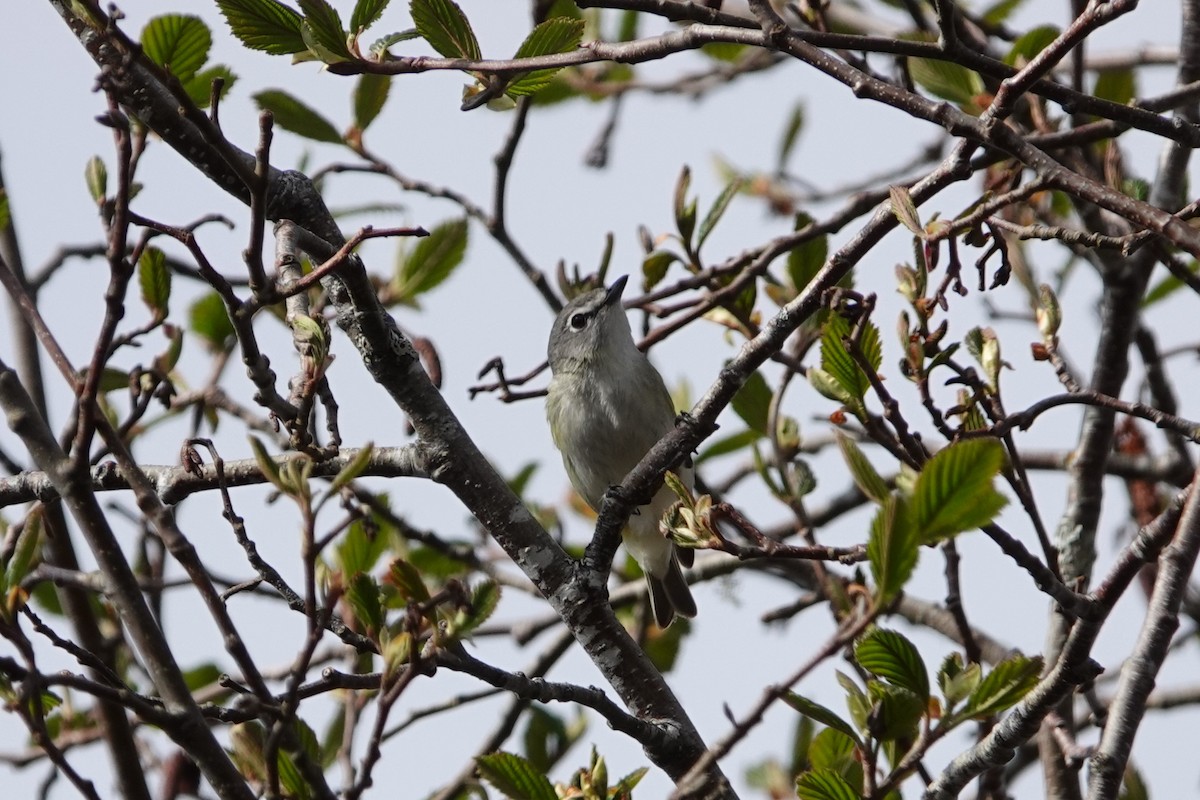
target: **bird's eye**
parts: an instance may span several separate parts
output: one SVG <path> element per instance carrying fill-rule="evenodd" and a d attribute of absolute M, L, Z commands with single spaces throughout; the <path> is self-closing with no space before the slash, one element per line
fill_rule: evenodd
<path fill-rule="evenodd" d="M 581 313 L 577 313 L 570 316 L 569 323 L 572 329 L 577 331 L 582 329 L 586 326 L 588 319 L 588 315 Z"/>

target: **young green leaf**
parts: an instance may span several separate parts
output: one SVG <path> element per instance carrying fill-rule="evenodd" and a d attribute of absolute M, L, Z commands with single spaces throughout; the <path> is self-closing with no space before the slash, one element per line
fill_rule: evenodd
<path fill-rule="evenodd" d="M 715 201 L 698 228 L 696 250 L 700 249 L 725 212 L 733 198 L 741 187 L 742 183 L 741 179 L 735 178 L 726 185 Z"/>
<path fill-rule="evenodd" d="M 217 0 L 217 4 L 232 32 L 247 48 L 266 52 L 273 55 L 283 55 L 301 52 L 307 49 L 301 33 L 303 17 L 293 9 L 275 0 Z"/>
<path fill-rule="evenodd" d="M 156 247 L 150 246 L 143 251 L 138 263 L 138 276 L 142 299 L 157 320 L 165 319 L 168 312 L 168 303 L 171 291 L 171 282 L 172 274 L 166 263 L 165 254 Z"/>
<path fill-rule="evenodd" d="M 141 36 L 141 44 L 145 53 L 153 62 L 167 70 L 182 83 L 186 83 L 206 63 L 212 42 L 211 33 L 206 24 L 197 16 L 181 14 L 168 14 L 152 18 L 143 29 Z"/>
<path fill-rule="evenodd" d="M 583 19 L 567 17 L 553 17 L 538 24 L 522 43 L 513 58 L 525 58 L 571 52 L 577 48 L 582 38 L 585 25 Z M 505 90 L 508 95 L 515 97 L 530 95 L 548 86 L 557 69 L 542 69 L 523 74 L 511 81 Z"/>
<path fill-rule="evenodd" d="M 853 479 L 861 491 L 871 500 L 881 505 L 885 503 L 891 491 L 886 482 L 878 473 L 854 440 L 839 432 L 837 436 L 839 448 L 850 470 Z"/>
<path fill-rule="evenodd" d="M 480 60 L 481 53 L 477 39 L 466 16 L 458 5 L 451 0 L 411 0 L 411 12 L 414 23 L 421 36 L 440 54 L 449 58 L 464 58 L 472 60 Z"/>
<path fill-rule="evenodd" d="M 490 617 L 497 607 L 501 593 L 500 587 L 495 581 L 486 580 L 474 587 L 471 594 L 470 609 L 459 613 L 456 617 L 448 632 L 453 636 L 459 638 L 467 637 Z"/>
<path fill-rule="evenodd" d="M 643 275 L 643 291 L 650 291 L 665 278 L 669 266 L 680 259 L 679 255 L 667 250 L 654 250 L 644 258 L 642 267 Z"/>
<path fill-rule="evenodd" d="M 912 515 L 915 528 L 924 543 L 935 542 L 990 523 L 1008 500 L 994 488 L 993 481 L 1005 463 L 1004 448 L 997 440 L 981 438 L 955 442 L 944 448 L 925 464 L 917 479 L 912 498 Z"/>
<path fill-rule="evenodd" d="M 356 520 L 350 526 L 346 534 L 337 545 L 335 551 L 335 564 L 344 575 L 351 576 L 357 573 L 371 571 L 388 548 L 389 538 L 387 532 L 371 528 L 361 520 Z"/>
<path fill-rule="evenodd" d="M 350 577 L 346 590 L 346 598 L 362 632 L 368 636 L 375 637 L 384 627 L 384 614 L 380 596 L 380 587 L 373 576 L 368 573 L 360 572 Z"/>
<path fill-rule="evenodd" d="M 104 161 L 97 155 L 90 158 L 85 168 L 85 180 L 90 196 L 98 205 L 106 199 L 107 185 L 107 170 Z"/>
<path fill-rule="evenodd" d="M 745 448 L 762 437 L 761 433 L 752 429 L 747 429 L 723 437 L 708 440 L 709 444 L 695 457 L 694 462 L 698 464 L 710 459 L 736 452 Z"/>
<path fill-rule="evenodd" d="M 506 796 L 515 800 L 558 800 L 558 796 L 548 778 L 528 761 L 517 755 L 504 752 L 488 754 L 476 758 L 480 772 L 484 778 Z"/>
<path fill-rule="evenodd" d="M 9 198 L 5 189 L 0 188 L 0 230 L 8 228 L 11 220 L 11 214 L 9 204 Z M 103 199 L 103 192 L 100 198 Z"/>
<path fill-rule="evenodd" d="M 189 311 L 189 328 L 198 335 L 213 352 L 223 352 L 227 350 L 236 331 L 220 296 L 214 291 L 206 294 L 193 303 Z"/>
<path fill-rule="evenodd" d="M 347 34 L 338 12 L 327 0 L 297 0 L 304 17 L 304 22 L 308 26 L 317 42 L 325 49 L 341 59 L 350 59 L 352 55 L 347 45 Z"/>
<path fill-rule="evenodd" d="M 925 232 L 920 220 L 917 208 L 907 188 L 897 185 L 889 186 L 890 204 L 893 213 L 901 224 L 916 236 L 924 238 Z"/>
<path fill-rule="evenodd" d="M 883 742 L 895 741 L 915 738 L 921 718 L 926 711 L 926 701 L 907 689 L 872 679 L 868 684 L 868 694 L 871 704 L 868 726 L 872 735 Z"/>
<path fill-rule="evenodd" d="M 377 117 L 381 111 L 388 97 L 391 84 L 391 76 L 366 73 L 359 78 L 354 91 L 353 102 L 354 125 L 360 131 L 364 131 Z"/>
<path fill-rule="evenodd" d="M 984 677 L 968 700 L 963 713 L 973 718 L 982 718 L 994 715 L 1006 710 L 1018 702 L 1037 685 L 1043 664 L 1042 657 L 1029 658 L 1020 654 L 1015 654 L 995 665 L 991 671 Z"/>
<path fill-rule="evenodd" d="M 828 235 L 819 235 L 806 240 L 788 252 L 787 273 L 794 289 L 799 292 L 806 288 L 824 265 L 828 254 Z M 813 219 L 803 212 L 796 214 L 794 230 L 800 230 L 812 223 Z"/>
<path fill-rule="evenodd" d="M 906 637 L 892 630 L 873 628 L 858 641 L 854 650 L 855 658 L 862 668 L 894 685 L 908 690 L 923 700 L 928 698 L 930 689 L 928 673 L 917 649 Z"/>
<path fill-rule="evenodd" d="M 413 28 L 386 35 L 372 43 L 369 49 L 369 53 L 374 57 L 381 60 L 388 51 L 391 46 L 400 42 L 420 38 L 420 32 Z"/>
<path fill-rule="evenodd" d="M 468 242 L 468 223 L 464 217 L 441 223 L 433 228 L 427 237 L 419 239 L 411 250 L 402 249 L 401 256 L 393 286 L 397 299 L 401 302 L 414 303 L 418 296 L 434 288 L 444 281 L 463 260 Z"/>
<path fill-rule="evenodd" d="M 213 81 L 220 78 L 222 83 L 218 99 L 224 98 L 238 78 L 227 65 L 217 64 L 202 70 L 193 75 L 189 80 L 184 83 L 184 89 L 194 104 L 199 108 L 204 109 L 208 107 L 212 98 Z"/>
<path fill-rule="evenodd" d="M 737 392 L 731 402 L 732 409 L 753 430 L 763 435 L 768 435 L 769 419 L 769 409 L 773 394 L 766 381 L 758 371 L 750 375 L 746 382 Z"/>
<path fill-rule="evenodd" d="M 933 95 L 959 105 L 963 110 L 977 114 L 981 111 L 975 98 L 985 92 L 985 87 L 982 79 L 978 73 L 953 62 L 933 59 L 917 58 L 909 58 L 908 62 L 910 74 L 914 81 Z"/>
<path fill-rule="evenodd" d="M 283 90 L 265 90 L 254 95 L 253 98 L 260 109 L 271 111 L 274 116 L 276 124 L 288 131 L 315 141 L 337 144 L 342 144 L 344 140 L 334 125 L 316 111 Z"/>
<path fill-rule="evenodd" d="M 779 173 L 784 171 L 803 127 L 804 119 L 804 105 L 798 101 L 793 107 L 781 137 L 777 158 L 776 168 Z"/>
<path fill-rule="evenodd" d="M 685 164 L 680 173 L 675 189 L 673 205 L 674 215 L 678 231 L 685 245 L 690 244 L 695 225 L 696 209 L 696 203 L 694 199 L 689 203 L 687 199 L 691 179 L 690 168 Z"/>
<path fill-rule="evenodd" d="M 3 581 L 5 593 L 22 582 L 37 560 L 42 540 L 43 524 L 43 511 L 41 507 L 35 507 L 26 517 L 25 524 L 17 538 L 15 546 L 7 562 L 4 566 Z M 0 601 L 7 599 L 0 596 Z"/>
<path fill-rule="evenodd" d="M 900 494 L 891 494 L 877 512 L 872 524 L 867 544 L 867 554 L 873 579 L 876 586 L 876 603 L 880 606 L 886 606 L 897 596 L 911 576 L 919 557 L 919 539 L 908 508 L 908 503 Z"/>
<path fill-rule="evenodd" d="M 388 5 L 389 0 L 357 0 L 350 19 L 350 32 L 355 35 L 368 28 L 378 20 Z"/>
<path fill-rule="evenodd" d="M 957 652 L 950 652 L 943 661 L 937 676 L 938 683 L 946 702 L 947 710 L 951 710 L 974 692 L 980 683 L 982 676 L 981 667 L 977 662 L 964 666 L 961 654 Z"/>
<path fill-rule="evenodd" d="M 336 475 L 330 483 L 328 490 L 328 495 L 336 495 L 340 490 L 358 477 L 366 468 L 370 461 L 374 451 L 373 443 L 369 442 L 362 447 L 354 458 Z"/>
<path fill-rule="evenodd" d="M 822 769 L 814 769 L 799 775 L 796 781 L 796 792 L 799 800 L 860 800 L 861 795 L 839 774 L 830 770 Z"/>
<path fill-rule="evenodd" d="M 419 571 L 409 562 L 400 558 L 395 558 L 391 564 L 386 581 L 397 588 L 401 594 L 406 600 L 423 603 L 428 601 L 431 595 L 423 580 Z"/>
<path fill-rule="evenodd" d="M 267 480 L 281 492 L 287 493 L 289 490 L 284 480 L 279 466 L 270 455 L 261 441 L 252 435 L 249 440 L 253 456 L 260 471 Z"/>
<path fill-rule="evenodd" d="M 277 770 L 283 795 L 293 800 L 312 800 L 312 788 L 297 765 L 292 755 L 285 750 L 279 749 L 277 756 Z"/>
<path fill-rule="evenodd" d="M 818 770 L 824 769 L 831 770 L 841 775 L 854 785 L 861 785 L 862 771 L 857 753 L 860 747 L 858 737 L 848 735 L 834 728 L 824 728 L 814 736 L 808 750 L 808 760 L 812 768 Z"/>
<path fill-rule="evenodd" d="M 1020 36 L 1014 43 L 1003 61 L 1010 66 L 1021 68 L 1031 61 L 1043 50 L 1057 39 L 1060 33 L 1059 29 L 1053 25 L 1043 25 L 1031 29 Z"/>
<path fill-rule="evenodd" d="M 824 327 L 821 340 L 821 369 L 833 377 L 846 393 L 854 399 L 851 409 L 858 413 L 865 411 L 862 401 L 870 385 L 870 381 L 848 349 L 845 341 L 851 334 L 850 324 L 842 315 L 835 313 L 829 315 Z M 877 331 L 869 323 L 859 343 L 873 367 L 880 357 Z"/>
<path fill-rule="evenodd" d="M 1102 70 L 1097 74 L 1093 90 L 1095 96 L 1118 104 L 1125 105 L 1129 103 L 1137 96 L 1136 76 L 1132 68 L 1126 68 Z"/>
<path fill-rule="evenodd" d="M 829 728 L 839 731 L 851 740 L 854 745 L 861 745 L 856 732 L 852 726 L 830 709 L 816 702 L 789 691 L 783 697 L 784 702 L 805 716 Z"/>

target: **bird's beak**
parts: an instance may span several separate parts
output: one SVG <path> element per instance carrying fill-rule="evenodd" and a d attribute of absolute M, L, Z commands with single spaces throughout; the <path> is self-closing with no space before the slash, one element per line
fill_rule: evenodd
<path fill-rule="evenodd" d="M 604 305 L 609 306 L 619 303 L 619 302 L 628 279 L 628 275 L 624 275 L 614 281 L 608 289 L 605 296 Z"/>

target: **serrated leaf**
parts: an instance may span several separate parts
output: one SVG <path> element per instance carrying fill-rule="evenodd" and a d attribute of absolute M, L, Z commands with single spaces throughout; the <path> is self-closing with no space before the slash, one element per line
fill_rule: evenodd
<path fill-rule="evenodd" d="M 848 350 L 844 340 L 850 336 L 851 330 L 849 323 L 841 314 L 830 314 L 824 326 L 821 341 L 821 369 L 834 378 L 837 382 L 850 396 L 859 402 L 863 399 L 870 385 L 869 380 Z"/>
<path fill-rule="evenodd" d="M 548 19 L 536 26 L 519 47 L 514 58 L 525 58 L 571 52 L 578 47 L 582 39 L 585 24 L 583 19 L 559 16 Z M 525 73 L 512 80 L 506 88 L 506 94 L 515 97 L 530 95 L 547 87 L 558 69 L 544 69 Z"/>
<path fill-rule="evenodd" d="M 989 524 L 1008 501 L 994 488 L 993 481 L 1005 463 L 1004 447 L 995 439 L 979 438 L 955 442 L 942 449 L 927 462 L 919 474 L 914 489 L 912 503 L 913 522 L 922 542 L 930 543 Z"/>
<path fill-rule="evenodd" d="M 834 376 L 819 367 L 809 367 L 806 376 L 814 389 L 824 397 L 847 406 L 852 406 L 860 402 L 850 392 L 846 390 Z"/>
<path fill-rule="evenodd" d="M 293 133 L 315 141 L 337 144 L 344 143 L 343 137 L 334 125 L 319 113 L 288 93 L 281 90 L 265 90 L 254 95 L 253 98 L 260 109 L 271 111 L 277 125 Z"/>
<path fill-rule="evenodd" d="M 980 113 L 975 99 L 986 91 L 982 78 L 978 73 L 952 62 L 933 59 L 917 58 L 909 58 L 908 62 L 910 74 L 914 81 L 933 95 L 959 105 L 964 111 Z"/>
<path fill-rule="evenodd" d="M 350 32 L 354 35 L 368 28 L 378 20 L 391 0 L 357 0 L 350 19 Z"/>
<path fill-rule="evenodd" d="M 237 77 L 227 65 L 217 64 L 202 70 L 194 75 L 184 83 L 184 88 L 192 102 L 199 108 L 204 109 L 209 106 L 212 98 L 212 84 L 215 79 L 220 77 L 223 81 L 218 99 L 224 98 L 237 81 Z"/>
<path fill-rule="evenodd" d="M 142 299 L 157 320 L 166 319 L 170 295 L 172 274 L 166 263 L 166 255 L 159 249 L 149 245 L 143 252 L 138 261 L 138 276 Z"/>
<path fill-rule="evenodd" d="M 875 469 L 862 450 L 853 439 L 839 432 L 837 438 L 839 448 L 857 486 L 871 500 L 881 505 L 885 503 L 891 491 L 886 482 Z"/>
<path fill-rule="evenodd" d="M 379 115 L 388 97 L 392 81 L 391 76 L 365 73 L 359 79 L 355 87 L 353 98 L 353 106 L 354 124 L 360 131 L 364 131 Z"/>
<path fill-rule="evenodd" d="M 848 735 L 834 728 L 825 728 L 814 735 L 808 750 L 808 759 L 813 769 L 828 769 L 836 772 L 849 780 L 854 780 L 851 774 L 858 765 L 856 751 L 859 747 L 857 735 Z M 861 778 L 861 771 L 859 770 L 856 777 Z"/>
<path fill-rule="evenodd" d="M 301 33 L 302 16 L 293 9 L 275 0 L 216 0 L 219 8 L 234 35 L 249 49 L 259 50 L 274 55 L 283 55 L 301 52 L 307 49 Z"/>
<path fill-rule="evenodd" d="M 886 606 L 898 595 L 911 576 L 919 557 L 919 545 L 918 530 L 912 522 L 907 501 L 899 494 L 891 494 L 877 512 L 873 520 L 867 544 L 867 555 L 876 589 L 876 601 L 879 606 Z"/>
<path fill-rule="evenodd" d="M 386 579 L 388 583 L 396 587 L 406 600 L 422 603 L 427 602 L 431 596 L 425 584 L 419 571 L 409 562 L 401 558 L 393 559 Z"/>
<path fill-rule="evenodd" d="M 839 774 L 830 770 L 820 769 L 815 769 L 803 773 L 796 779 L 796 789 L 797 797 L 801 800 L 860 800 L 860 794 Z"/>
<path fill-rule="evenodd" d="M 392 33 L 378 39 L 370 46 L 369 51 L 371 55 L 380 60 L 392 45 L 404 41 L 420 38 L 420 33 L 414 28 Z"/>
<path fill-rule="evenodd" d="M 199 17 L 183 14 L 167 14 L 152 18 L 143 29 L 140 41 L 145 53 L 153 62 L 167 70 L 182 83 L 186 83 L 206 62 L 212 44 L 211 31 Z"/>
<path fill-rule="evenodd" d="M 773 394 L 766 381 L 760 373 L 756 371 L 750 375 L 745 383 L 735 394 L 731 402 L 731 406 L 737 415 L 753 430 L 763 435 L 768 435 L 770 405 Z"/>
<path fill-rule="evenodd" d="M 1043 664 L 1041 656 L 1030 658 L 1020 654 L 1015 654 L 998 663 L 982 680 L 967 702 L 964 713 L 972 717 L 981 718 L 994 715 L 1006 710 L 1018 702 L 1037 685 Z"/>
<path fill-rule="evenodd" d="M 648 292 L 664 279 L 670 264 L 681 260 L 679 256 L 671 251 L 661 250 L 655 250 L 644 258 L 642 267 L 643 277 L 643 291 Z"/>
<path fill-rule="evenodd" d="M 380 596 L 380 586 L 369 573 L 359 572 L 350 577 L 346 587 L 346 598 L 359 625 L 360 630 L 369 636 L 376 636 L 384 625 L 384 614 Z"/>
<path fill-rule="evenodd" d="M 347 44 L 347 33 L 337 10 L 326 0 L 297 0 L 304 17 L 304 20 L 321 46 L 338 57 L 348 59 L 352 57 Z"/>
<path fill-rule="evenodd" d="M 85 181 L 90 195 L 95 202 L 99 204 L 105 200 L 107 188 L 107 170 L 104 162 L 98 155 L 90 158 L 85 168 Z"/>
<path fill-rule="evenodd" d="M 938 673 L 938 683 L 946 702 L 947 709 L 952 709 L 972 694 L 978 686 L 982 678 L 982 671 L 979 663 L 972 663 L 964 666 L 962 656 L 957 652 L 950 652 L 943 661 Z"/>
<path fill-rule="evenodd" d="M 401 249 L 402 258 L 399 264 L 393 288 L 397 299 L 401 302 L 413 302 L 420 295 L 434 288 L 444 281 L 463 260 L 468 242 L 468 223 L 465 217 L 441 223 L 430 230 L 429 235 L 418 240 L 411 250 Z"/>
<path fill-rule="evenodd" d="M 803 715 L 827 727 L 838 731 L 848 737 L 856 745 L 860 744 L 856 731 L 851 725 L 830 709 L 820 704 L 789 691 L 783 697 L 784 702 Z"/>
<path fill-rule="evenodd" d="M 336 547 L 336 565 L 346 575 L 352 575 L 358 572 L 367 572 L 373 569 L 378 560 L 389 548 L 389 535 L 386 529 L 377 529 L 373 518 L 371 526 L 361 519 L 356 519 Z"/>
<path fill-rule="evenodd" d="M 910 739 L 915 737 L 920 719 L 927 709 L 926 701 L 907 689 L 871 679 L 868 683 L 868 693 L 871 703 L 871 710 L 868 725 L 872 735 L 883 742 Z"/>
<path fill-rule="evenodd" d="M 477 585 L 472 589 L 470 610 L 462 614 L 461 619 L 457 619 L 451 630 L 452 635 L 460 638 L 465 637 L 484 623 L 494 612 L 498 604 L 501 594 L 501 587 L 494 580 L 485 580 Z"/>
<path fill-rule="evenodd" d="M 476 761 L 483 777 L 500 791 L 513 800 L 558 800 L 558 796 L 548 778 L 528 761 L 517 755 L 504 752 L 499 752 L 477 757 Z"/>
<path fill-rule="evenodd" d="M 930 689 L 928 673 L 917 649 L 907 638 L 895 631 L 874 627 L 857 642 L 854 650 L 855 658 L 862 668 L 894 685 L 908 690 L 923 700 L 928 698 Z"/>
<path fill-rule="evenodd" d="M 458 5 L 451 0 L 412 0 L 411 11 L 414 23 L 421 36 L 440 54 L 449 58 L 464 58 L 472 60 L 480 60 L 480 48 L 475 35 L 467 18 Z"/>
<path fill-rule="evenodd" d="M 1057 39 L 1060 33 L 1059 29 L 1052 25 L 1043 25 L 1029 30 L 1020 36 L 1014 43 L 1004 58 L 1004 62 L 1010 66 L 1019 68 L 1031 61 L 1043 50 Z"/>
<path fill-rule="evenodd" d="M 740 189 L 742 185 L 742 180 L 736 178 L 729 182 L 718 196 L 709 211 L 701 222 L 697 232 L 697 239 L 696 250 L 700 249 L 727 209 L 731 201 Z"/>
<path fill-rule="evenodd" d="M 926 236 L 924 229 L 920 221 L 918 210 L 907 188 L 899 185 L 893 185 L 889 187 L 890 206 L 893 213 L 901 224 L 916 236 L 922 238 Z"/>
<path fill-rule="evenodd" d="M 203 296 L 193 303 L 189 311 L 189 328 L 200 337 L 213 352 L 223 352 L 227 350 L 236 331 L 220 296 L 214 291 Z"/>

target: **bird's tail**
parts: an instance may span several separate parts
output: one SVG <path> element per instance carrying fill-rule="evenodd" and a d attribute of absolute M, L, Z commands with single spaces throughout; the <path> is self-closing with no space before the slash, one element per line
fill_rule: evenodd
<path fill-rule="evenodd" d="M 657 625 L 664 629 L 669 626 L 677 615 L 691 619 L 697 615 L 697 608 L 689 586 L 682 572 L 679 558 L 673 553 L 667 572 L 661 579 L 646 572 L 646 578 L 649 590 L 652 611 Z"/>

